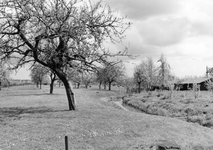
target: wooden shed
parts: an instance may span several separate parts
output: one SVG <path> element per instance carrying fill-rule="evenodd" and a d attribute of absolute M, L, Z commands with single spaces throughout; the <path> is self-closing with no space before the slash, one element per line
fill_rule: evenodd
<path fill-rule="evenodd" d="M 166 141 L 162 141 L 160 142 L 159 142 L 155 145 L 157 145 L 157 149 L 155 150 L 181 150 L 180 146 L 175 143 L 176 142 Z"/>
<path fill-rule="evenodd" d="M 209 81 L 213 81 L 213 78 L 201 77 L 203 78 L 198 78 L 190 79 L 183 81 L 180 83 L 175 85 L 176 89 L 177 87 L 181 90 L 186 90 L 193 89 L 193 86 L 196 84 L 199 86 L 200 90 L 208 90 L 207 84 Z"/>

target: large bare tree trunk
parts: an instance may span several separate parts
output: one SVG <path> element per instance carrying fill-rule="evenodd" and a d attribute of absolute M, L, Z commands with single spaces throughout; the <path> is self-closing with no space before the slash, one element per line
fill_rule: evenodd
<path fill-rule="evenodd" d="M 50 88 L 50 94 L 53 94 L 54 85 L 54 81 L 52 80 L 51 79 Z"/>
<path fill-rule="evenodd" d="M 104 90 L 106 90 L 106 82 L 104 82 Z"/>
<path fill-rule="evenodd" d="M 102 82 L 99 82 L 99 89 L 101 89 L 101 86 Z"/>
<path fill-rule="evenodd" d="M 1 89 L 1 79 L 0 81 L 0 91 Z"/>
<path fill-rule="evenodd" d="M 74 97 L 74 93 L 73 93 L 69 83 L 67 79 L 66 78 L 63 80 L 62 81 L 64 84 L 65 88 L 68 101 L 69 109 L 70 110 L 75 110 L 76 109 Z"/>
<path fill-rule="evenodd" d="M 138 93 L 142 92 L 141 91 L 141 82 L 138 82 Z"/>
<path fill-rule="evenodd" d="M 50 94 L 54 93 L 53 92 L 55 79 L 56 79 L 56 75 L 52 73 L 50 75 L 51 80 L 50 87 Z"/>
<path fill-rule="evenodd" d="M 70 85 L 66 76 L 67 75 L 62 72 L 59 72 L 55 71 L 55 72 L 59 78 L 63 83 L 65 88 L 68 101 L 69 110 L 76 110 L 74 95 L 73 91 L 72 90 Z"/>
<path fill-rule="evenodd" d="M 109 89 L 107 90 L 111 91 L 111 83 L 113 82 L 109 82 L 108 87 L 109 85 Z"/>
<path fill-rule="evenodd" d="M 42 82 L 40 80 L 39 85 L 40 83 L 40 90 L 42 87 Z"/>

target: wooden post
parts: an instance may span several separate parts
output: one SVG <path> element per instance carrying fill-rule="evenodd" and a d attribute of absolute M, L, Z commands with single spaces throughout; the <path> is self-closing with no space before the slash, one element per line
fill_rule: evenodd
<path fill-rule="evenodd" d="M 65 136 L 65 150 L 68 150 L 68 138 L 69 137 Z"/>

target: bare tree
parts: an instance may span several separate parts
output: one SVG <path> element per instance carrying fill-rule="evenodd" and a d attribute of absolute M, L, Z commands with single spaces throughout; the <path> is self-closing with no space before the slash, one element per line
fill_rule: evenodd
<path fill-rule="evenodd" d="M 142 63 L 136 66 L 134 70 L 134 81 L 137 85 L 138 89 L 138 93 L 142 92 L 141 91 L 141 89 L 142 83 L 146 81 L 147 79 L 146 75 L 145 74 L 145 66 L 143 62 Z"/>
<path fill-rule="evenodd" d="M 132 92 L 135 92 L 135 83 L 134 78 L 127 77 L 123 79 L 122 86 L 125 87 L 127 95 L 128 94 L 132 94 Z"/>
<path fill-rule="evenodd" d="M 31 71 L 31 75 L 30 75 L 33 82 L 35 82 L 37 85 L 38 88 L 40 84 L 40 88 L 41 90 L 41 86 L 45 79 L 47 79 L 49 75 L 50 83 L 50 94 L 53 94 L 54 84 L 55 80 L 56 82 L 57 76 L 53 71 L 48 68 L 43 66 L 40 64 L 36 64 L 35 66 L 35 63 Z"/>
<path fill-rule="evenodd" d="M 209 92 L 210 90 L 213 94 L 213 80 L 211 79 L 213 76 L 213 67 L 210 68 L 206 67 L 206 77 L 210 77 L 210 78 L 206 84 L 206 86 Z"/>
<path fill-rule="evenodd" d="M 120 42 L 123 37 L 124 31 L 129 27 L 130 23 L 125 23 L 123 19 L 114 13 L 109 6 L 102 6 L 100 1 L 94 5 L 85 1 L 69 0 L 29 0 L 25 1 L 21 0 L 2 0 L 0 3 L 0 55 L 5 59 L 14 58 L 18 62 L 14 67 L 19 67 L 29 62 L 34 61 L 39 63 L 46 67 L 50 68 L 64 84 L 68 100 L 69 110 L 75 110 L 76 106 L 75 105 L 74 94 L 69 84 L 66 72 L 66 67 L 86 69 L 95 69 L 97 63 L 101 63 L 106 62 L 108 57 L 127 54 L 125 52 L 121 52 L 112 54 L 107 50 L 104 49 L 104 41 L 109 39 L 113 43 Z"/>
<path fill-rule="evenodd" d="M 135 67 L 134 76 L 135 83 L 137 83 L 138 91 L 139 93 L 141 90 L 141 88 L 148 90 L 151 90 L 152 86 L 156 86 L 157 74 L 157 69 L 152 59 L 153 58 L 148 58 L 146 59 L 141 61 L 141 63 Z"/>
<path fill-rule="evenodd" d="M 98 71 L 96 73 L 96 81 L 99 82 L 99 89 L 101 89 L 101 85 L 103 84 L 104 85 L 104 89 L 106 89 L 107 84 L 108 86 L 108 90 L 111 90 L 111 86 L 113 82 L 117 82 L 118 83 L 120 78 L 124 77 L 124 67 L 122 63 L 114 63 L 110 62 L 112 63 L 106 63 L 103 67 L 99 67 Z"/>
<path fill-rule="evenodd" d="M 207 68 L 207 78 L 208 76 L 209 74 L 211 78 L 212 76 L 213 78 L 213 67 L 209 68 Z"/>
<path fill-rule="evenodd" d="M 6 68 L 6 63 L 2 61 L 0 61 L 0 89 L 1 91 L 2 83 L 5 82 L 6 82 L 8 87 L 9 87 L 9 79 L 8 81 L 11 71 L 7 69 L 9 68 L 7 66 Z"/>
<path fill-rule="evenodd" d="M 54 84 L 55 80 L 56 82 L 57 77 L 56 73 L 50 70 L 48 74 L 49 74 L 50 80 L 50 94 L 53 94 Z"/>
<path fill-rule="evenodd" d="M 83 72 L 82 77 L 82 82 L 85 86 L 86 90 L 87 89 L 89 85 L 93 82 L 94 82 L 95 78 L 95 77 L 94 73 L 90 72 Z"/>
<path fill-rule="evenodd" d="M 106 64 L 104 68 L 104 72 L 105 76 L 104 78 L 106 83 L 108 83 L 108 89 L 110 92 L 112 84 L 113 82 L 117 82 L 120 80 L 118 79 L 124 76 L 124 68 L 123 64 L 119 63 L 119 64 L 112 65 L 114 64 L 108 63 L 110 64 Z"/>
<path fill-rule="evenodd" d="M 152 58 L 148 57 L 147 59 L 141 62 L 141 65 L 144 67 L 142 67 L 144 70 L 144 75 L 146 80 L 145 81 L 146 85 L 145 89 L 147 90 L 151 90 L 152 85 L 153 86 L 156 86 L 157 76 L 157 68 L 154 63 Z"/>
<path fill-rule="evenodd" d="M 161 54 L 160 59 L 157 61 L 160 62 L 160 66 L 158 70 L 158 75 L 159 79 L 158 80 L 162 89 L 164 89 L 164 88 L 168 83 L 168 82 L 170 75 L 170 66 L 167 61 L 166 56 L 165 58 L 164 54 Z"/>
<path fill-rule="evenodd" d="M 101 89 L 101 85 L 105 82 L 105 75 L 104 68 L 103 67 L 99 67 L 96 72 L 96 80 L 99 84 L 99 89 Z"/>
<path fill-rule="evenodd" d="M 75 83 L 75 88 L 78 88 L 78 90 L 82 81 L 82 71 L 78 69 L 74 69 L 70 68 L 67 70 L 67 75 L 69 79 L 70 80 Z"/>
<path fill-rule="evenodd" d="M 47 74 L 49 71 L 47 68 L 39 64 L 35 64 L 32 69 L 31 72 L 31 74 L 30 75 L 33 82 L 36 83 L 36 84 L 38 88 L 40 84 L 40 90 L 42 86 L 42 84 L 44 80 L 47 76 Z"/>
<path fill-rule="evenodd" d="M 0 63 L 0 89 L 1 91 L 2 81 L 4 77 L 5 75 L 4 65 L 3 67 L 2 63 Z"/>

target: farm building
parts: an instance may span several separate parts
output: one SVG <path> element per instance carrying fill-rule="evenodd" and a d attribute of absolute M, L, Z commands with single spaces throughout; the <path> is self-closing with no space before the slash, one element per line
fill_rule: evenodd
<path fill-rule="evenodd" d="M 193 86 L 197 84 L 199 86 L 200 90 L 208 90 L 208 88 L 207 84 L 209 81 L 213 81 L 213 78 L 201 77 L 203 78 L 198 78 L 190 79 L 183 81 L 180 83 L 175 85 L 176 89 L 177 87 L 181 90 L 186 90 L 193 89 Z"/>

